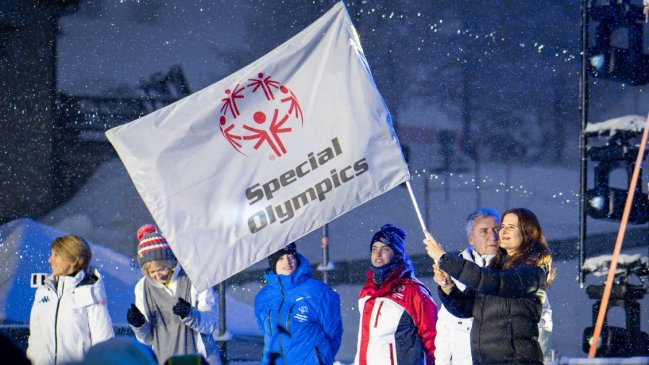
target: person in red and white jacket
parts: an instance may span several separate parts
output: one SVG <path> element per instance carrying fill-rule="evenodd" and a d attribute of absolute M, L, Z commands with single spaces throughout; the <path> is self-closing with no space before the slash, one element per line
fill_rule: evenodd
<path fill-rule="evenodd" d="M 406 231 L 394 225 L 386 224 L 373 236 L 371 243 L 371 265 L 367 275 L 368 280 L 361 290 L 359 296 L 360 319 L 356 355 L 354 365 L 412 365 L 419 364 L 432 365 L 434 362 L 437 310 L 429 289 L 415 277 L 413 265 L 405 250 Z"/>

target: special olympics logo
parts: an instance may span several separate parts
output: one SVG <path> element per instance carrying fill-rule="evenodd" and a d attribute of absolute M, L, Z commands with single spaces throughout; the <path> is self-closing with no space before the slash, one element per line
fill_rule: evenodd
<path fill-rule="evenodd" d="M 260 72 L 256 78 L 250 78 L 245 85 L 238 84 L 233 88 L 225 90 L 225 94 L 221 101 L 219 124 L 221 133 L 236 151 L 246 156 L 262 148 L 269 148 L 276 157 L 284 155 L 287 151 L 282 139 L 285 134 L 291 132 L 298 122 L 303 126 L 304 122 L 301 107 L 295 94 L 285 85 Z"/>

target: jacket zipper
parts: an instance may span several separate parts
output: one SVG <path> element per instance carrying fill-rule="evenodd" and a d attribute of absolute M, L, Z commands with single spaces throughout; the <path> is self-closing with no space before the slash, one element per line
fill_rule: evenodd
<path fill-rule="evenodd" d="M 292 311 L 294 307 L 294 305 L 289 309 L 286 321 L 286 328 L 288 333 L 290 334 L 291 332 L 290 325 L 291 321 L 290 321 L 292 313 Z"/>
<path fill-rule="evenodd" d="M 390 356 L 390 363 L 393 365 L 395 364 L 394 357 L 394 351 L 393 344 L 391 343 L 389 344 Z"/>
<path fill-rule="evenodd" d="M 271 309 L 269 309 L 267 318 L 268 320 L 269 327 L 269 331 L 271 336 L 273 335 L 272 325 L 271 318 Z"/>
<path fill-rule="evenodd" d="M 280 290 L 282 294 L 282 300 L 278 308 L 278 316 L 277 320 L 278 326 L 281 322 L 281 309 L 283 305 L 285 299 L 285 295 L 281 281 L 282 280 L 278 277 L 279 284 Z M 286 365 L 286 360 L 283 348 L 281 331 L 280 333 L 279 331 L 278 334 L 280 349 L 281 354 L 284 365 Z"/>
<path fill-rule="evenodd" d="M 323 365 L 323 363 L 320 358 L 319 353 L 317 346 L 315 346 L 314 349 L 314 355 L 318 365 Z"/>
<path fill-rule="evenodd" d="M 57 292 L 57 305 L 55 313 L 55 320 L 54 327 L 55 325 L 54 338 L 54 364 L 57 364 L 58 360 L 57 358 L 58 356 L 58 316 L 60 305 L 64 290 L 64 282 L 61 282 L 61 293 L 60 297 Z"/>
<path fill-rule="evenodd" d="M 378 321 L 381 314 L 381 310 L 384 303 L 384 301 L 381 301 L 379 305 L 375 319 L 374 327 L 377 328 L 378 324 Z"/>

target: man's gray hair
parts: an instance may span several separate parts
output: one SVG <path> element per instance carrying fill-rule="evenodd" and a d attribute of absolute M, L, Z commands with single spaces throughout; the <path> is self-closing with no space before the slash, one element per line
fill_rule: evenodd
<path fill-rule="evenodd" d="M 496 209 L 488 208 L 477 208 L 468 215 L 466 219 L 467 223 L 466 226 L 467 238 L 471 237 L 477 220 L 490 217 L 494 217 L 498 225 L 500 222 L 500 218 L 498 213 Z"/>

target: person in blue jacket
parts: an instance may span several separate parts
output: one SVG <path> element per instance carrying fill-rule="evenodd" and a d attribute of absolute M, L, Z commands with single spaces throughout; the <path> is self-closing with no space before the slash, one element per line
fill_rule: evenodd
<path fill-rule="evenodd" d="M 295 242 L 268 256 L 269 267 L 264 274 L 266 285 L 256 296 L 254 305 L 257 322 L 260 329 L 264 334 L 264 349 L 261 364 L 283 364 L 298 365 L 302 364 L 331 365 L 340 346 L 343 328 L 341 319 L 339 295 L 327 285 L 311 277 L 312 271 L 308 260 L 297 252 Z"/>

